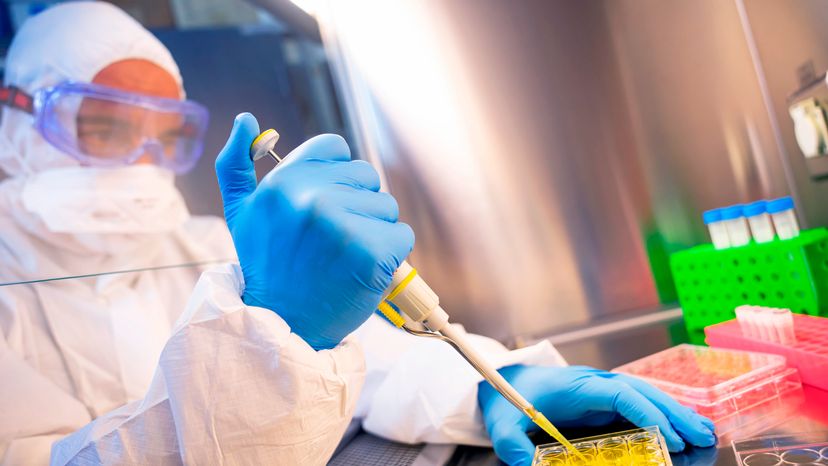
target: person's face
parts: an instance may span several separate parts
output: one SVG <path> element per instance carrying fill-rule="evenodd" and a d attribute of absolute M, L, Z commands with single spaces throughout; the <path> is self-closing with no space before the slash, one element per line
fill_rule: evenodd
<path fill-rule="evenodd" d="M 88 98 L 83 101 L 78 112 L 77 124 L 78 140 L 81 148 L 88 154 L 103 157 L 113 153 L 127 153 L 140 146 L 145 139 L 154 139 L 160 142 L 167 156 L 171 155 L 177 137 L 182 128 L 182 118 L 176 114 L 165 114 L 107 101 Z M 128 59 L 113 63 L 104 68 L 93 78 L 92 83 L 106 86 L 124 91 L 158 97 L 177 99 L 181 98 L 178 84 L 172 75 L 154 63 L 140 59 Z M 152 163 L 152 157 L 148 154 L 144 154 L 135 163 Z"/>

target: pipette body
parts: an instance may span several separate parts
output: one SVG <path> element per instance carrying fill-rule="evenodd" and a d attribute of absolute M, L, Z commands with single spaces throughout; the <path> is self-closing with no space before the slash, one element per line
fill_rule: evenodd
<path fill-rule="evenodd" d="M 388 293 L 384 299 L 390 301 L 413 321 L 421 323 L 432 332 L 436 332 L 450 340 L 457 351 L 500 393 L 519 410 L 531 418 L 536 411 L 532 405 L 505 380 L 502 376 L 468 341 L 464 333 L 451 325 L 448 314 L 439 306 L 439 298 L 434 292 L 407 262 L 403 262 L 396 272 L 388 289 Z M 413 332 L 417 334 L 423 332 Z"/>
<path fill-rule="evenodd" d="M 548 419 L 517 391 L 468 341 L 464 333 L 450 324 L 448 314 L 439 306 L 439 298 L 434 292 L 408 263 L 404 261 L 394 274 L 387 293 L 378 309 L 395 325 L 414 335 L 441 339 L 456 349 L 480 374 L 486 381 L 517 409 L 532 420 L 537 425 L 574 454 L 585 460 L 577 450 L 561 434 Z M 429 331 L 414 330 L 408 326 L 403 318 L 387 303 L 392 303 L 412 320 L 424 325 Z"/>

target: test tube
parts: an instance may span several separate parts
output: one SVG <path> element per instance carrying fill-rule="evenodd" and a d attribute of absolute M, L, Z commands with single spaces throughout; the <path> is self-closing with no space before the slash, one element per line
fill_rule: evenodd
<path fill-rule="evenodd" d="M 790 196 L 786 196 L 778 199 L 772 200 L 767 202 L 767 211 L 771 216 L 777 233 L 780 239 L 784 240 L 793 238 L 798 236 L 800 231 L 794 208 L 794 202 Z"/>
<path fill-rule="evenodd" d="M 743 214 L 743 205 L 735 205 L 721 209 L 721 214 L 722 220 L 726 227 L 731 247 L 737 247 L 749 244 L 751 237 L 747 221 Z"/>
<path fill-rule="evenodd" d="M 747 338 L 756 339 L 787 345 L 793 345 L 796 341 L 794 322 L 791 311 L 787 309 L 742 305 L 735 309 L 738 322 L 743 335 Z"/>
<path fill-rule="evenodd" d="M 767 201 L 761 200 L 744 206 L 743 212 L 749 223 L 753 239 L 758 243 L 764 243 L 772 241 L 775 235 L 772 221 L 770 216 L 767 212 Z"/>
<path fill-rule="evenodd" d="M 734 310 L 741 330 L 744 336 L 748 338 L 757 338 L 759 334 L 752 316 L 753 313 L 752 306 L 748 305 L 741 305 Z"/>
<path fill-rule="evenodd" d="M 702 216 L 704 222 L 707 226 L 714 248 L 718 250 L 725 249 L 730 247 L 730 242 L 725 224 L 722 220 L 721 213 L 721 209 L 713 209 L 704 212 Z"/>
<path fill-rule="evenodd" d="M 753 308 L 753 316 L 755 319 L 759 332 L 758 338 L 762 340 L 772 342 L 776 341 L 776 331 L 773 324 L 773 312 L 768 308 L 757 306 Z"/>
<path fill-rule="evenodd" d="M 776 341 L 781 344 L 786 345 L 793 345 L 796 341 L 792 312 L 788 309 L 772 308 L 776 331 Z"/>
<path fill-rule="evenodd" d="M 793 313 L 788 309 L 785 318 L 785 329 L 787 344 L 792 345 L 796 344 L 797 340 L 795 328 Z"/>

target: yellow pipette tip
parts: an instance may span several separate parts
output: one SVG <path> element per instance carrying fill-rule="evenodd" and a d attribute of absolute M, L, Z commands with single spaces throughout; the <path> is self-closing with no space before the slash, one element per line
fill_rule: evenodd
<path fill-rule="evenodd" d="M 542 413 L 534 409 L 530 409 L 527 413 L 532 421 L 553 438 L 564 446 L 565 448 L 578 457 L 586 464 L 587 460 L 557 429 Z"/>

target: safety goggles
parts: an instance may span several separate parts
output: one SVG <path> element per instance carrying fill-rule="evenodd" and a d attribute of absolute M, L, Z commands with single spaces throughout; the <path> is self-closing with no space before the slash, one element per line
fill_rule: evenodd
<path fill-rule="evenodd" d="M 14 87 L 0 88 L 0 103 L 33 114 L 35 128 L 48 143 L 85 165 L 96 166 L 119 166 L 132 164 L 148 158 L 154 163 L 178 173 L 184 173 L 193 168 L 201 154 L 208 121 L 208 112 L 206 108 L 192 101 L 171 99 L 143 95 L 89 83 L 65 82 L 55 86 L 38 90 L 31 96 Z"/>

